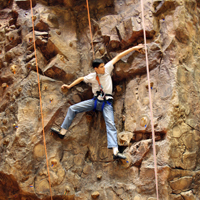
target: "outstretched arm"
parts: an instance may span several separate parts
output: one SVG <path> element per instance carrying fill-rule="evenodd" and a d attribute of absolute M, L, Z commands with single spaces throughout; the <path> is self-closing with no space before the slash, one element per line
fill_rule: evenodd
<path fill-rule="evenodd" d="M 64 84 L 64 85 L 61 86 L 62 89 L 66 88 L 69 89 L 73 87 L 78 84 L 84 80 L 84 77 L 81 77 L 77 79 L 69 85 Z"/>
<path fill-rule="evenodd" d="M 145 46 L 142 44 L 137 45 L 139 46 L 135 46 L 124 51 L 119 54 L 111 60 L 111 61 L 113 65 L 117 62 L 123 57 L 133 51 L 136 50 L 143 48 Z"/>

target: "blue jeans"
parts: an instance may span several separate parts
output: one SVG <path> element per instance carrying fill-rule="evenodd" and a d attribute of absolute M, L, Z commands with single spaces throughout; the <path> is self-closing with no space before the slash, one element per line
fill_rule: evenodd
<path fill-rule="evenodd" d="M 111 103 L 105 103 L 103 110 L 103 116 L 105 121 L 107 134 L 107 147 L 109 148 L 118 147 L 117 138 L 117 132 L 114 121 L 114 116 L 113 107 Z M 70 126 L 73 120 L 77 113 L 91 111 L 95 108 L 94 107 L 95 100 L 91 99 L 91 100 L 82 101 L 82 102 L 75 104 L 69 107 L 67 114 L 61 126 L 61 128 L 63 128 L 67 130 Z M 101 111 L 102 106 L 103 102 L 98 100 L 97 103 L 96 110 Z"/>

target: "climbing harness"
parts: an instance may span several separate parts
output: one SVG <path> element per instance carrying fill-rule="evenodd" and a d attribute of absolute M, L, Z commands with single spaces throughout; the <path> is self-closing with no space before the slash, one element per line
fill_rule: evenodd
<path fill-rule="evenodd" d="M 150 109 L 151 123 L 152 131 L 153 147 L 154 163 L 155 174 L 156 190 L 157 200 L 159 200 L 158 187 L 157 168 L 157 162 L 156 155 L 155 138 L 154 124 L 153 117 L 153 109 L 152 105 L 151 90 L 150 82 L 149 67 L 148 57 L 147 52 L 146 35 L 145 29 L 144 12 L 144 5 L 143 7 L 144 3 L 143 0 L 141 0 L 141 5 L 143 28 L 144 39 L 145 49 L 146 62 L 146 66 L 148 82 L 149 98 Z"/>
<path fill-rule="evenodd" d="M 98 100 L 98 97 L 97 99 L 98 96 L 94 96 L 93 101 L 94 99 L 94 107 L 93 111 L 99 110 L 97 111 L 103 111 L 104 107 L 107 102 L 108 105 L 112 105 L 112 99 L 105 100 L 107 99 L 102 100 Z M 111 95 L 105 95 L 108 96 L 113 96 Z M 98 108 L 101 107 L 101 109 Z"/>
<path fill-rule="evenodd" d="M 99 96 L 100 94 L 103 98 L 104 100 L 105 98 L 105 93 L 103 91 L 103 86 L 101 85 L 100 80 L 98 75 L 96 75 L 96 79 L 99 85 L 100 89 L 100 92 Z"/>
<path fill-rule="evenodd" d="M 41 94 L 40 83 L 39 75 L 38 64 L 37 60 L 36 47 L 35 37 L 34 28 L 34 19 L 33 15 L 32 0 L 30 0 L 30 4 L 31 12 L 32 20 L 33 36 L 33 40 L 34 48 L 35 56 L 36 68 L 37 72 L 38 84 L 39 94 L 40 104 L 41 118 L 42 122 L 43 134 L 44 145 L 45 149 L 46 161 L 48 174 L 49 182 L 49 186 L 50 190 L 51 200 L 53 200 L 52 195 L 51 185 L 50 176 L 48 161 L 47 153 L 46 144 L 45 136 L 44 127 L 44 121 L 43 117 L 42 104 Z"/>
<path fill-rule="evenodd" d="M 100 104 L 101 106 L 101 110 L 102 112 L 106 103 L 110 105 L 112 105 L 112 99 L 110 99 L 106 100 L 106 96 L 108 96 L 113 97 L 111 96 L 113 95 L 104 93 L 103 88 L 103 87 L 100 82 L 99 76 L 97 75 L 96 74 L 96 79 L 99 85 L 100 91 L 97 91 L 96 93 L 97 95 L 93 98 L 95 102 L 94 103 L 94 109 L 93 109 L 94 111 L 97 110 L 101 111 L 100 110 L 96 108 L 100 106 L 97 105 Z M 98 96 L 101 96 L 103 100 L 98 100 Z"/>

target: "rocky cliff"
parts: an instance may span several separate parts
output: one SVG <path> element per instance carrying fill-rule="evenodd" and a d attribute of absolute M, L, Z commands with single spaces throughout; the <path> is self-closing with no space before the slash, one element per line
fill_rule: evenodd
<path fill-rule="evenodd" d="M 90 86 L 82 83 L 68 91 L 61 91 L 60 87 L 64 83 L 68 84 L 80 76 L 84 76 L 91 72 L 92 51 L 85 0 L 33 0 L 33 7 L 38 64 L 39 68 L 42 103 L 52 195 L 54 200 L 87 200 L 91 199 L 112 200 L 156 200 L 154 166 L 147 78 L 144 52 L 132 52 L 117 63 L 113 72 L 115 121 L 118 132 L 118 142 L 120 146 L 120 151 L 124 151 L 128 157 L 127 162 L 118 162 L 112 160 L 112 151 L 107 149 L 107 143 L 105 125 L 101 112 L 91 112 L 78 114 L 63 141 L 49 131 L 52 126 L 60 126 L 70 105 L 93 97 Z M 152 95 L 158 171 L 159 200 L 195 200 L 200 199 L 200 152 L 199 148 L 200 142 L 200 95 L 200 20 L 200 0 L 144 0 L 144 8 Z M 35 56 L 33 42 L 33 32 L 29 0 L 0 0 L 0 131 L 0 199 L 33 200 L 41 199 L 45 200 L 50 199 L 50 192 L 42 130 Z M 141 15 L 141 0 L 89 0 L 95 58 L 102 58 L 106 63 L 120 52 L 128 48 L 143 42 L 143 35 Z"/>

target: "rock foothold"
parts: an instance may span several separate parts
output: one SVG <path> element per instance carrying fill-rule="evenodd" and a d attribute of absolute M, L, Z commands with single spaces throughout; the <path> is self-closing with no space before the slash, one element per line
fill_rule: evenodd
<path fill-rule="evenodd" d="M 17 65 L 12 65 L 10 68 L 11 72 L 15 74 L 17 69 Z"/>
<path fill-rule="evenodd" d="M 97 199 L 99 197 L 100 193 L 97 191 L 96 191 L 92 193 L 91 196 L 93 199 Z"/>

